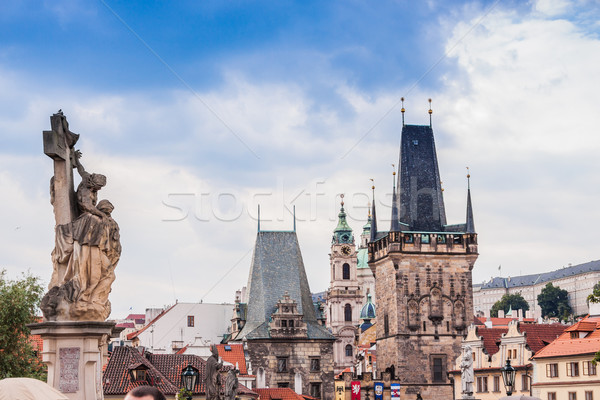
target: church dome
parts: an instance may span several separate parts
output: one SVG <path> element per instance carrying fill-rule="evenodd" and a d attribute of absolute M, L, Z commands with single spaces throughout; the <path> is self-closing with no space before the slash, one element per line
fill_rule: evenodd
<path fill-rule="evenodd" d="M 360 319 L 367 320 L 375 319 L 376 318 L 375 307 L 371 300 L 371 295 L 367 293 L 367 302 L 363 307 L 360 314 Z"/>

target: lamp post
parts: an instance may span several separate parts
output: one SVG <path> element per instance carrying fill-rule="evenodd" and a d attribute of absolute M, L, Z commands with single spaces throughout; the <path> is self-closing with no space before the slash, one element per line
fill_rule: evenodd
<path fill-rule="evenodd" d="M 507 396 L 511 396 L 514 388 L 516 371 L 514 367 L 512 367 L 510 363 L 510 359 L 507 359 L 505 366 L 501 368 L 501 371 Z"/>
<path fill-rule="evenodd" d="M 181 379 L 183 383 L 185 388 L 190 394 L 187 398 L 187 400 L 191 400 L 192 398 L 191 394 L 192 394 L 195 387 L 198 376 L 198 371 L 190 365 L 188 365 L 181 375 Z"/>

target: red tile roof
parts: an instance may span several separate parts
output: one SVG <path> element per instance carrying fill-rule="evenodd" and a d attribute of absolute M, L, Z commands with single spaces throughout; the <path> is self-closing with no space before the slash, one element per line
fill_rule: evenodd
<path fill-rule="evenodd" d="M 600 325 L 599 327 L 600 318 L 588 316 L 581 321 L 568 328 L 556 339 L 538 352 L 533 358 L 553 357 L 592 354 L 600 351 Z M 571 338 L 571 332 L 587 332 L 595 325 L 594 330 L 584 338 Z"/>
<path fill-rule="evenodd" d="M 130 322 L 126 322 L 124 323 L 120 323 L 116 325 L 116 327 L 131 328 L 135 328 L 134 323 Z"/>
<path fill-rule="evenodd" d="M 526 341 L 529 348 L 535 355 L 537 353 L 542 349 L 561 335 L 565 330 L 567 326 L 560 324 L 519 324 L 518 328 L 521 333 L 525 333 L 526 337 Z"/>
<path fill-rule="evenodd" d="M 264 388 L 262 389 L 254 389 L 255 392 L 259 394 L 261 400 L 306 400 L 303 396 L 296 393 L 290 388 Z"/>
<path fill-rule="evenodd" d="M 130 314 L 124 319 L 128 320 L 145 319 L 145 314 Z"/>
<path fill-rule="evenodd" d="M 486 353 L 491 356 L 499 351 L 498 345 L 500 341 L 502 334 L 508 332 L 508 328 L 489 328 L 477 326 L 477 335 L 482 337 L 483 341 L 483 347 Z"/>
<path fill-rule="evenodd" d="M 218 344 L 217 346 L 219 357 L 223 359 L 223 360 L 236 366 L 237 363 L 241 375 L 247 375 L 247 371 L 244 350 L 242 344 Z M 226 346 L 230 348 L 230 350 L 226 350 Z"/>

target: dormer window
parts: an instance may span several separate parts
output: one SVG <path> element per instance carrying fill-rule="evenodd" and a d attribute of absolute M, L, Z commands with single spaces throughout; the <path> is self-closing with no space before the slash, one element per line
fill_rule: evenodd
<path fill-rule="evenodd" d="M 141 365 L 131 370 L 130 371 L 131 380 L 135 382 L 144 382 L 148 380 L 148 375 L 147 371 L 148 369 L 145 365 Z"/>

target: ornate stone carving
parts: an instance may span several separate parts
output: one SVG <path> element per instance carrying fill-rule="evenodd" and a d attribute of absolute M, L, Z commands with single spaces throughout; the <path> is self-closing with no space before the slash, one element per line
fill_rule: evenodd
<path fill-rule="evenodd" d="M 225 393 L 224 400 L 235 400 L 237 396 L 238 390 L 238 379 L 237 375 L 238 371 L 234 368 L 232 368 L 228 371 L 225 386 Z"/>
<path fill-rule="evenodd" d="M 216 345 L 211 345 L 211 356 L 208 358 L 206 366 L 205 386 L 206 390 L 206 400 L 221 400 L 221 396 L 220 391 L 222 383 L 221 380 L 220 372 L 219 372 L 223 365 L 222 362 L 219 361 L 218 352 Z"/>
<path fill-rule="evenodd" d="M 461 374 L 461 378 L 463 398 L 470 398 L 473 394 L 474 371 L 473 364 L 472 354 L 472 350 L 470 346 L 465 346 L 463 353 L 463 357 L 460 364 Z"/>
<path fill-rule="evenodd" d="M 51 119 L 52 131 L 44 131 L 44 152 L 54 160 L 54 175 L 51 180 L 51 202 L 53 206 L 56 220 L 55 233 L 55 247 L 52 253 L 53 271 L 48 293 L 43 298 L 41 308 L 45 319 L 51 321 L 103 321 L 109 316 L 111 308 L 108 298 L 115 277 L 114 270 L 120 258 L 121 248 L 118 223 L 110 216 L 114 207 L 107 199 L 97 202 L 98 192 L 106 183 L 106 176 L 87 172 L 80 161 L 81 153 L 73 148 L 79 136 L 69 131 L 68 122 L 60 109 Z M 76 191 L 73 190 L 73 168 L 76 168 L 82 179 Z"/>

